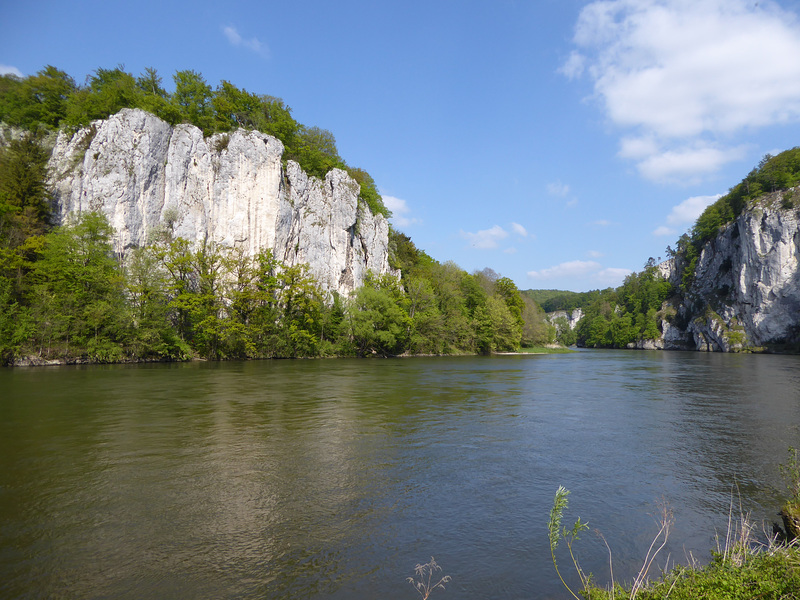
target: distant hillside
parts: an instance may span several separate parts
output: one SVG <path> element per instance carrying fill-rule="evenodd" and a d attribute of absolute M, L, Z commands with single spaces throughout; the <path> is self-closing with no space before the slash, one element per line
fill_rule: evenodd
<path fill-rule="evenodd" d="M 540 305 L 546 313 L 562 310 L 570 311 L 579 308 L 584 308 L 601 296 L 602 292 L 599 290 L 594 290 L 586 292 L 575 292 L 563 290 L 556 290 L 530 289 L 521 292 L 522 294 L 530 298 Z"/>

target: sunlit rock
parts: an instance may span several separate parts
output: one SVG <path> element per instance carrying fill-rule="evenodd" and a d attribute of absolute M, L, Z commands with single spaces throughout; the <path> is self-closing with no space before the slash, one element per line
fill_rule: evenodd
<path fill-rule="evenodd" d="M 390 271 L 388 263 L 388 222 L 382 215 L 373 215 L 358 198 L 359 186 L 346 172 L 336 169 L 328 173 L 324 181 L 306 175 L 295 162 L 282 163 L 283 145 L 279 140 L 260 132 L 240 130 L 205 138 L 199 128 L 185 124 L 173 127 L 143 110 L 123 109 L 120 113 L 73 133 L 62 132 L 57 139 L 50 164 L 59 218 L 63 220 L 71 213 L 98 211 L 104 214 L 115 229 L 114 247 L 119 254 L 147 244 L 154 231 L 168 224 L 176 235 L 196 244 L 206 240 L 241 249 L 252 256 L 265 247 L 273 250 L 275 256 L 289 266 L 308 262 L 310 271 L 325 290 L 347 294 L 361 285 L 368 270 L 381 275 Z"/>

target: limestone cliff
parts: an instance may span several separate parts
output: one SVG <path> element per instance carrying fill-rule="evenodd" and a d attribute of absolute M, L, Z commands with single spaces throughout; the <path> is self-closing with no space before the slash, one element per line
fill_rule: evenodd
<path fill-rule="evenodd" d="M 549 313 L 546 315 L 550 323 L 555 326 L 558 331 L 561 321 L 558 320 L 563 319 L 565 320 L 569 330 L 574 330 L 584 314 L 583 310 L 581 308 L 577 308 L 571 311 L 559 310 Z"/>
<path fill-rule="evenodd" d="M 368 270 L 380 274 L 388 273 L 388 222 L 382 215 L 373 215 L 359 198 L 359 184 L 340 169 L 331 170 L 323 180 L 307 176 L 294 161 L 282 162 L 283 146 L 279 140 L 263 133 L 241 130 L 204 138 L 201 130 L 191 125 L 172 126 L 143 110 L 126 109 L 73 134 L 62 132 L 56 142 L 50 163 L 57 212 L 62 220 L 69 214 L 97 210 L 106 216 L 117 233 L 114 242 L 119 253 L 146 244 L 152 231 L 169 221 L 175 235 L 196 243 L 206 239 L 225 245 L 242 248 L 251 255 L 266 247 L 288 266 L 308 262 L 311 273 L 325 290 L 346 294 L 362 284 Z"/>
<path fill-rule="evenodd" d="M 796 189 L 763 196 L 751 207 L 720 231 L 719 235 L 705 245 L 699 258 L 692 282 L 674 305 L 665 307 L 666 317 L 663 322 L 663 338 L 654 345 L 670 349 L 694 349 L 710 351 L 731 351 L 800 342 L 800 209 L 781 207 L 782 198 L 788 194 L 800 194 Z M 677 285 L 684 266 L 671 260 L 663 266 L 665 274 Z"/>

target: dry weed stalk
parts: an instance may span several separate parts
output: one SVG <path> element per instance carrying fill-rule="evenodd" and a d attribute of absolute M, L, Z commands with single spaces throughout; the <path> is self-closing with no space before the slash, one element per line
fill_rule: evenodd
<path fill-rule="evenodd" d="M 581 582 L 584 591 L 589 588 L 591 581 L 591 574 L 587 575 L 582 569 L 573 553 L 572 543 L 578 539 L 581 531 L 588 529 L 588 525 L 579 518 L 571 530 L 560 528 L 563 514 L 567 507 L 569 491 L 560 485 L 555 496 L 548 525 L 551 555 L 556 572 L 564 586 L 576 600 L 580 600 L 578 596 L 567 584 L 559 571 L 555 555 L 555 550 L 560 540 L 564 539 L 568 547 L 569 553 Z M 666 545 L 674 521 L 672 512 L 665 500 L 659 505 L 660 511 L 657 521 L 660 526 L 659 530 L 651 543 L 641 568 L 631 587 L 630 600 L 634 600 L 637 594 L 646 583 L 648 574 L 656 558 Z M 615 587 L 613 572 L 613 563 L 611 549 L 603 535 L 598 531 L 597 533 L 604 543 L 608 551 L 611 577 L 610 593 L 613 600 Z"/>
<path fill-rule="evenodd" d="M 610 592 L 611 600 L 615 600 L 615 588 L 613 568 L 612 552 L 610 546 L 605 538 L 599 530 L 595 530 L 596 535 L 597 535 L 601 538 L 607 549 L 608 553 L 610 576 L 611 580 L 610 587 Z"/>
<path fill-rule="evenodd" d="M 639 573 L 635 579 L 631 589 L 630 600 L 634 600 L 638 592 L 647 582 L 647 576 L 652 565 L 658 555 L 666 545 L 674 519 L 673 514 L 665 500 L 659 505 L 660 511 L 657 521 L 660 526 L 659 530 L 651 543 Z M 660 545 L 654 551 L 654 549 L 660 540 Z"/>
<path fill-rule="evenodd" d="M 744 513 L 741 502 L 741 495 L 737 483 L 736 490 L 739 502 L 739 517 L 734 522 L 734 496 L 732 490 L 724 549 L 719 547 L 719 538 L 717 538 L 717 550 L 724 561 L 739 567 L 743 565 L 747 557 L 751 553 L 750 546 L 753 540 L 752 536 L 755 526 L 750 517 L 750 513 Z"/>
<path fill-rule="evenodd" d="M 432 556 L 430 562 L 423 564 L 417 564 L 415 567 L 415 573 L 418 579 L 408 576 L 407 581 L 415 588 L 422 598 L 422 600 L 427 600 L 432 592 L 438 588 L 445 590 L 445 583 L 451 582 L 451 577 L 447 575 L 443 576 L 435 583 L 433 583 L 434 574 L 443 570 L 436 562 Z"/>

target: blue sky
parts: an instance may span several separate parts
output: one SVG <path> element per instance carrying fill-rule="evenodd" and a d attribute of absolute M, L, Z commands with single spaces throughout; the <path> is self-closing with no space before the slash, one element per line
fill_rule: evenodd
<path fill-rule="evenodd" d="M 82 82 L 97 68 L 122 65 L 135 75 L 153 66 L 170 86 L 175 70 L 196 69 L 214 87 L 223 79 L 249 91 L 284 98 L 298 121 L 330 130 L 345 161 L 371 172 L 394 215 L 393 224 L 438 261 L 452 260 L 468 271 L 490 267 L 522 288 L 553 288 L 580 291 L 619 285 L 628 272 L 640 270 L 649 257 L 661 257 L 706 205 L 742 179 L 764 155 L 800 145 L 800 0 L 605 0 L 319 1 L 142 2 L 1 2 L 0 7 L 0 70 L 29 76 L 50 63 Z"/>

